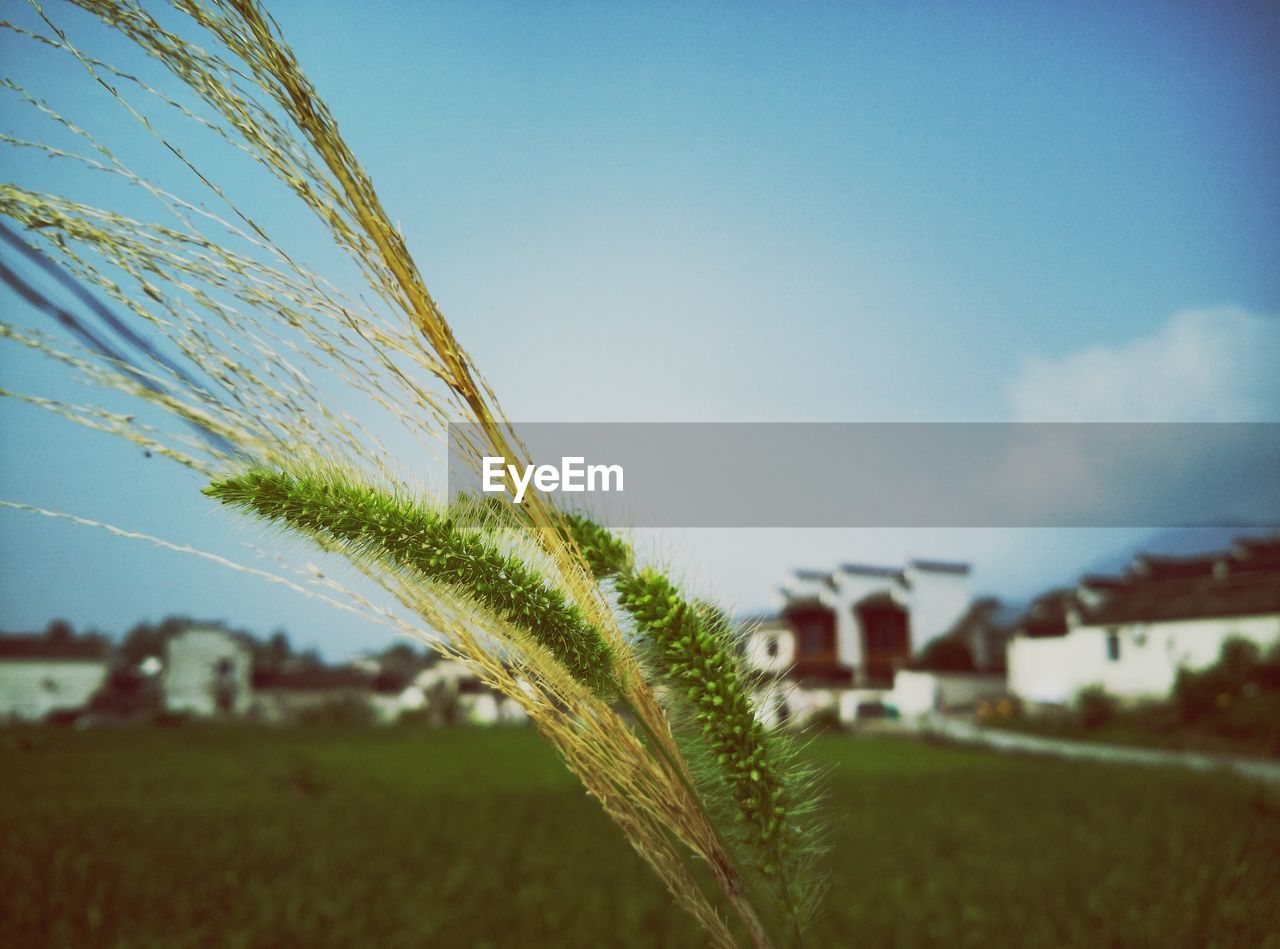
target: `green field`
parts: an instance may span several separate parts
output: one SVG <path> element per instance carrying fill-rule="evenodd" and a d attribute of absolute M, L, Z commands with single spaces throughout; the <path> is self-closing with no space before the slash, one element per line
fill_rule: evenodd
<path fill-rule="evenodd" d="M 530 731 L 285 731 L 179 728 L 170 730 L 0 731 L 0 944 L 7 946 L 685 946 L 702 942 L 616 831 Z M 832 820 L 831 890 L 814 946 L 1280 946 L 1280 796 L 1225 776 L 997 756 L 989 752 L 832 735 L 819 740 L 811 753 L 827 768 Z"/>

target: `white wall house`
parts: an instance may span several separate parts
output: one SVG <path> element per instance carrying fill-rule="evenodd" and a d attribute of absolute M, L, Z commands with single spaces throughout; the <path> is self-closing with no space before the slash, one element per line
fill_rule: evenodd
<path fill-rule="evenodd" d="M 830 572 L 799 570 L 790 575 L 782 588 L 779 613 L 747 622 L 743 648 L 747 665 L 764 677 L 754 696 L 762 718 L 771 725 L 802 723 L 820 713 L 835 711 L 843 722 L 856 719 L 860 709 L 884 699 L 899 668 L 934 641 L 947 634 L 966 613 L 971 602 L 968 565 L 917 560 L 899 568 L 845 564 Z"/>
<path fill-rule="evenodd" d="M 43 642 L 42 637 L 6 637 L 0 648 L 0 720 L 38 721 L 53 712 L 84 708 L 103 684 L 107 675 L 107 665 L 103 650 L 57 648 Z"/>
<path fill-rule="evenodd" d="M 209 628 L 191 628 L 172 636 L 166 644 L 166 655 L 161 681 L 165 709 L 170 712 L 187 714 L 199 717 L 237 716 L 246 714 L 252 706 L 252 656 L 248 646 L 237 637 L 222 630 Z"/>
<path fill-rule="evenodd" d="M 783 612 L 811 601 L 830 611 L 835 618 L 836 658 L 841 666 L 860 672 L 863 679 L 875 675 L 871 668 L 879 656 L 908 657 L 925 649 L 928 644 L 945 634 L 963 615 L 971 602 L 968 564 L 915 560 L 900 568 L 844 564 L 829 573 L 802 570 L 793 572 L 782 587 Z M 877 628 L 877 612 L 892 612 L 895 608 L 903 613 L 905 635 L 900 638 L 895 629 Z"/>
<path fill-rule="evenodd" d="M 744 645 L 745 658 L 748 666 L 756 671 L 775 676 L 785 675 L 794 665 L 796 656 L 796 641 L 794 631 L 786 621 L 776 615 L 756 619 L 748 629 Z"/>
<path fill-rule="evenodd" d="M 522 706 L 511 698 L 486 686 L 461 662 L 451 659 L 443 659 L 421 672 L 399 697 L 401 709 L 405 711 L 424 709 L 444 713 L 444 723 L 487 725 L 525 723 L 529 719 Z"/>
<path fill-rule="evenodd" d="M 1060 591 L 1042 602 L 1040 616 L 1031 615 L 1009 643 L 1007 657 L 1010 692 L 1034 704 L 1068 704 L 1086 687 L 1100 686 L 1116 697 L 1133 700 L 1167 697 L 1181 668 L 1202 669 L 1218 659 L 1223 643 L 1234 636 L 1252 641 L 1265 650 L 1280 641 L 1280 539 L 1244 541 L 1220 554 L 1194 558 L 1139 557 L 1122 578 L 1086 578 L 1074 591 Z"/>

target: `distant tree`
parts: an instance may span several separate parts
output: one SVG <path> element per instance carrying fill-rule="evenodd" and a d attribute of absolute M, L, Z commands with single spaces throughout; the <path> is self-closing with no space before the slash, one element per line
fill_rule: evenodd
<path fill-rule="evenodd" d="M 283 629 L 277 629 L 265 643 L 250 637 L 254 668 L 261 670 L 280 670 L 288 665 L 294 654 L 288 635 Z"/>
<path fill-rule="evenodd" d="M 947 637 L 935 640 L 911 663 L 912 668 L 931 671 L 974 671 L 975 664 L 971 653 L 967 645 L 958 639 Z"/>
<path fill-rule="evenodd" d="M 126 634 L 120 645 L 119 654 L 122 664 L 127 667 L 135 667 L 149 656 L 164 656 L 164 639 L 158 627 L 146 622 L 140 622 L 130 629 Z"/>
<path fill-rule="evenodd" d="M 410 643 L 398 642 L 385 649 L 378 658 L 380 668 L 377 685 L 380 690 L 387 691 L 401 689 L 409 685 L 420 671 L 432 664 L 436 654 L 427 650 L 419 650 Z"/>
<path fill-rule="evenodd" d="M 95 629 L 90 629 L 80 634 L 79 639 L 84 642 L 87 642 L 102 646 L 104 650 L 110 645 L 111 637 Z"/>
<path fill-rule="evenodd" d="M 73 626 L 64 619 L 59 618 L 52 620 L 48 623 L 44 632 L 44 638 L 54 644 L 63 644 L 70 643 L 75 637 Z"/>
<path fill-rule="evenodd" d="M 304 651 L 296 656 L 297 663 L 301 668 L 308 669 L 319 669 L 325 667 L 325 663 L 318 650 L 314 647 Z"/>
<path fill-rule="evenodd" d="M 1266 691 L 1280 691 L 1280 639 L 1267 652 L 1258 664 L 1257 675 L 1257 683 L 1260 688 Z"/>
<path fill-rule="evenodd" d="M 188 616 L 168 616 L 161 621 L 157 628 L 157 633 L 162 643 L 198 624 Z M 200 623 L 199 625 L 221 628 L 221 624 L 213 623 Z"/>
<path fill-rule="evenodd" d="M 1090 730 L 1099 728 L 1112 720 L 1116 713 L 1116 701 L 1102 686 L 1094 685 L 1082 689 L 1077 696 L 1077 710 L 1082 727 Z"/>
<path fill-rule="evenodd" d="M 1268 683 L 1280 680 L 1280 672 L 1275 661 L 1280 655 L 1275 649 L 1264 658 L 1256 644 L 1240 637 L 1232 637 L 1223 642 L 1218 660 L 1211 666 L 1197 670 L 1184 668 L 1179 671 L 1173 691 L 1173 698 L 1186 722 L 1192 722 L 1214 713 L 1220 706 L 1234 702 L 1242 695 L 1254 690 L 1267 689 Z"/>
<path fill-rule="evenodd" d="M 292 656 L 292 648 L 287 633 L 282 630 L 276 630 L 267 642 L 266 653 L 268 658 L 278 664 L 282 664 Z"/>
<path fill-rule="evenodd" d="M 417 650 L 410 644 L 405 642 L 397 642 L 388 647 L 381 655 L 381 659 L 385 662 L 392 662 L 405 664 L 415 662 L 418 658 Z"/>
<path fill-rule="evenodd" d="M 1218 662 L 1223 684 L 1235 694 L 1241 691 L 1256 681 L 1261 661 L 1261 651 L 1255 642 L 1239 637 L 1228 638 L 1222 645 Z"/>

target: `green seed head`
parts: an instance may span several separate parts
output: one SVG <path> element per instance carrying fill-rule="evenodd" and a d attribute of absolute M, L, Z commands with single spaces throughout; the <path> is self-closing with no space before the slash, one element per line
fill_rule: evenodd
<path fill-rule="evenodd" d="M 385 558 L 400 569 L 414 570 L 433 582 L 447 585 L 472 596 L 479 604 L 504 620 L 527 631 L 577 678 L 602 695 L 614 692 L 612 649 L 575 606 L 524 563 L 494 548 L 477 533 L 464 530 L 448 517 L 416 503 L 336 473 L 290 472 L 263 468 L 211 483 L 204 494 L 299 532 L 337 542 L 357 551 Z"/>

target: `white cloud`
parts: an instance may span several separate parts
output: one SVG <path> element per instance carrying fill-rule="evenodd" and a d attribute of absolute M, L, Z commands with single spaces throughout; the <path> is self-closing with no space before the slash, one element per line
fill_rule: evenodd
<path fill-rule="evenodd" d="M 1258 316 L 1236 307 L 1178 311 L 1158 332 L 1117 347 L 1090 347 L 1053 360 L 1036 356 L 1025 360 L 1009 391 L 1016 421 L 1174 422 L 1225 422 L 1280 421 L 1280 318 Z"/>

